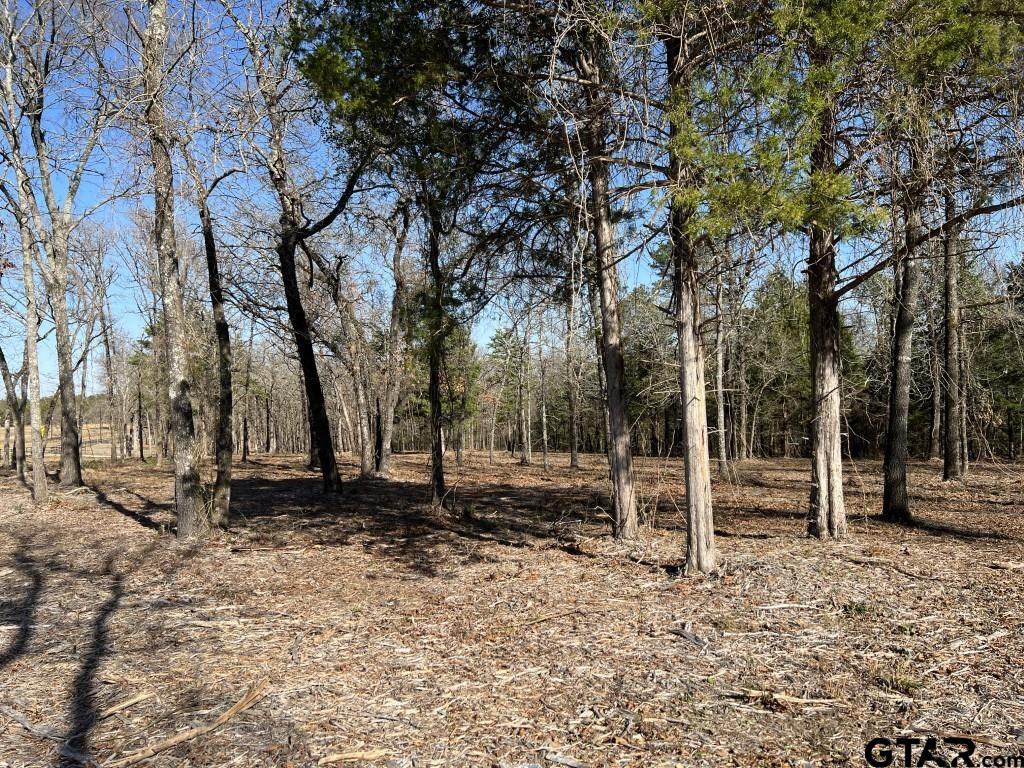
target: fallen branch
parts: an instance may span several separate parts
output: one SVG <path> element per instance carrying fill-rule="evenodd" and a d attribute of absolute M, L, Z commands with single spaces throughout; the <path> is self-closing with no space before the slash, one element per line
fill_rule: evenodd
<path fill-rule="evenodd" d="M 733 695 L 738 698 L 745 698 L 753 700 L 768 700 L 779 703 L 790 704 L 813 705 L 834 705 L 840 703 L 834 699 L 821 699 L 803 698 L 765 690 L 749 689 L 743 689 L 738 693 Z"/>
<path fill-rule="evenodd" d="M 124 768 L 138 763 L 161 752 L 180 744 L 206 734 L 218 728 L 240 713 L 254 705 L 264 694 L 267 684 L 265 679 L 255 685 L 233 706 L 210 723 L 181 732 L 161 741 L 130 754 L 116 761 L 107 764 L 107 768 Z"/>
<path fill-rule="evenodd" d="M 136 704 L 154 697 L 156 693 L 150 692 L 144 692 L 108 708 L 99 713 L 97 717 L 101 720 L 105 719 Z"/>
<path fill-rule="evenodd" d="M 380 759 L 386 757 L 390 754 L 388 750 L 382 749 L 373 749 L 375 750 L 357 751 L 330 754 L 318 760 L 317 765 L 323 765 L 341 762 L 349 762 L 370 761 Z"/>
<path fill-rule="evenodd" d="M 22 726 L 26 731 L 38 737 L 58 742 L 66 742 L 65 737 L 57 731 L 47 726 L 40 726 L 33 723 L 22 713 L 4 705 L 0 705 L 0 713 Z M 83 765 L 93 765 L 91 759 L 86 755 L 71 748 L 66 743 L 61 743 L 57 749 L 59 754 L 64 758 L 73 760 Z"/>
<path fill-rule="evenodd" d="M 710 646 L 710 640 L 702 637 L 692 632 L 692 623 L 688 621 L 683 628 L 671 627 L 667 629 L 669 633 L 682 638 L 693 644 L 702 651 L 706 649 Z"/>
<path fill-rule="evenodd" d="M 25 715 L 18 711 L 4 705 L 0 705 L 0 713 L 21 725 L 27 731 L 39 737 L 57 741 L 64 741 L 64 736 L 51 727 L 35 725 Z"/>
<path fill-rule="evenodd" d="M 906 569 L 891 561 L 881 558 L 871 558 L 851 556 L 846 558 L 851 562 L 862 565 L 887 567 L 911 578 L 939 581 L 947 581 L 944 578 L 930 575 L 917 573 Z"/>
<path fill-rule="evenodd" d="M 1006 743 L 983 736 L 971 735 L 958 732 L 952 732 L 936 731 L 924 728 L 912 727 L 910 730 L 915 733 L 925 734 L 952 739 L 968 739 L 975 742 L 1004 749 L 1010 747 Z"/>
<path fill-rule="evenodd" d="M 500 625 L 495 628 L 495 632 L 510 631 L 532 626 L 552 620 L 578 614 L 583 615 L 585 612 L 577 608 L 570 610 L 542 616 L 536 618 L 525 622 Z"/>
<path fill-rule="evenodd" d="M 548 762 L 563 766 L 567 768 L 588 768 L 587 764 L 568 756 L 552 752 L 544 752 L 544 759 Z"/>
<path fill-rule="evenodd" d="M 990 568 L 1001 570 L 1012 570 L 1010 571 L 1024 570 L 1024 563 L 1005 561 L 994 561 L 988 564 Z"/>

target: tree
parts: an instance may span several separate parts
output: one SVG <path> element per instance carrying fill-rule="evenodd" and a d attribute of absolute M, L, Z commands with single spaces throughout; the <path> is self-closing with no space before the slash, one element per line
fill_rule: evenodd
<path fill-rule="evenodd" d="M 244 43 L 247 56 L 244 66 L 252 76 L 254 91 L 246 96 L 245 103 L 257 113 L 256 122 L 265 124 L 265 135 L 259 140 L 260 132 L 253 132 L 252 156 L 264 171 L 279 211 L 273 247 L 283 285 L 289 322 L 302 372 L 309 416 L 311 449 L 321 470 L 325 492 L 337 492 L 341 487 L 325 399 L 313 343 L 313 337 L 300 291 L 296 256 L 307 242 L 330 227 L 346 210 L 357 190 L 359 181 L 370 160 L 370 152 L 357 153 L 343 177 L 333 203 L 315 220 L 305 214 L 307 201 L 302 192 L 309 189 L 296 178 L 294 153 L 289 143 L 297 115 L 306 113 L 298 87 L 294 56 L 290 50 L 280 45 L 272 26 L 267 26 L 261 11 L 254 13 L 252 22 L 243 19 L 231 3 L 223 3 L 224 9 L 235 25 Z M 291 6 L 280 6 L 274 10 L 281 28 L 287 28 L 291 20 Z"/>
<path fill-rule="evenodd" d="M 486 26 L 476 22 L 473 9 L 458 0 L 443 3 L 427 15 L 414 1 L 381 5 L 375 0 L 317 5 L 305 4 L 293 28 L 293 43 L 301 57 L 303 74 L 332 109 L 338 143 L 350 152 L 375 153 L 387 156 L 385 175 L 396 188 L 404 190 L 420 221 L 425 282 L 418 296 L 429 380 L 432 497 L 435 504 L 445 504 L 443 382 L 444 356 L 448 338 L 481 309 L 488 296 L 486 276 L 513 234 L 502 206 L 487 207 L 482 201 L 504 189 L 499 182 L 502 169 L 522 158 L 510 131 L 518 104 L 509 88 L 498 90 L 486 75 L 489 64 Z"/>
<path fill-rule="evenodd" d="M 169 387 L 171 424 L 174 442 L 175 501 L 178 539 L 185 541 L 205 538 L 210 522 L 205 508 L 199 472 L 188 361 L 183 294 L 183 280 L 174 225 L 174 171 L 171 150 L 175 142 L 164 113 L 167 85 L 166 61 L 170 22 L 168 0 L 148 0 L 148 16 L 144 32 L 141 64 L 146 105 L 144 113 L 149 139 L 153 176 L 154 196 L 153 241 L 159 265 L 167 330 Z"/>
<path fill-rule="evenodd" d="M 893 258 L 897 272 L 889 399 L 889 414 L 885 445 L 883 517 L 895 522 L 908 523 L 911 516 L 907 484 L 908 432 L 912 342 L 920 282 L 919 251 L 925 239 L 922 223 L 924 200 L 937 170 L 956 176 L 957 168 L 931 168 L 940 160 L 955 161 L 961 150 L 943 154 L 942 145 L 957 136 L 946 128 L 965 104 L 969 104 L 972 136 L 988 134 L 987 141 L 972 140 L 969 145 L 982 147 L 975 162 L 987 169 L 989 186 L 999 185 L 1001 161 L 997 159 L 994 167 L 985 155 L 999 156 L 1004 151 L 998 139 L 1002 108 L 1012 87 L 1004 81 L 1004 72 L 1016 56 L 1021 40 L 997 19 L 978 17 L 965 26 L 960 2 L 936 3 L 927 13 L 913 15 L 908 23 L 895 25 L 900 34 L 891 54 L 898 105 L 893 111 L 904 116 L 895 119 L 898 141 L 908 158 L 901 198 L 905 234 Z M 959 424 L 959 369 L 958 340 L 949 337 L 957 335 L 958 307 L 955 246 L 958 230 L 954 190 L 948 189 L 944 207 L 945 221 L 953 226 L 944 238 L 948 314 L 947 327 L 947 375 L 950 383 L 947 419 Z M 946 480 L 957 475 L 960 469 L 962 448 L 947 444 Z M 937 141 L 937 132 L 947 134 Z"/>
<path fill-rule="evenodd" d="M 112 198 L 120 195 L 118 188 L 105 190 L 84 214 L 79 208 L 83 182 L 96 168 L 104 149 L 102 141 L 113 122 L 133 103 L 131 97 L 115 102 L 110 73 L 116 71 L 117 54 L 112 37 L 116 30 L 111 7 L 100 1 L 67 4 L 46 0 L 34 0 L 28 4 L 12 3 L 5 6 L 0 24 L 3 50 L 0 60 L 0 132 L 9 169 L 0 179 L 0 191 L 14 212 L 19 226 L 27 231 L 26 247 L 35 252 L 33 260 L 46 288 L 46 299 L 53 317 L 56 342 L 61 416 L 60 485 L 73 488 L 82 484 L 78 415 L 73 376 L 76 369 L 68 301 L 70 290 L 69 256 L 72 236 L 82 221 Z"/>

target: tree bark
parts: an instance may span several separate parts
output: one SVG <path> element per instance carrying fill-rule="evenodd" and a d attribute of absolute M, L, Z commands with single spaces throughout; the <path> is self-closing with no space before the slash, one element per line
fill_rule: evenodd
<path fill-rule="evenodd" d="M 270 454 L 272 450 L 273 420 L 273 397 L 275 381 L 271 371 L 271 377 L 270 386 L 266 395 L 264 405 L 265 415 L 263 450 L 265 454 Z"/>
<path fill-rule="evenodd" d="M 699 263 L 692 241 L 687 233 L 687 225 L 690 212 L 675 202 L 670 209 L 670 215 L 676 300 L 676 316 L 682 419 L 682 435 L 688 528 L 685 572 L 690 573 L 708 573 L 716 568 L 712 496 L 711 488 L 703 346 L 700 336 Z"/>
<path fill-rule="evenodd" d="M 590 185 L 590 203 L 595 245 L 595 274 L 600 302 L 601 332 L 601 351 L 604 367 L 608 421 L 609 456 L 613 504 L 613 534 L 616 540 L 633 540 L 639 532 L 631 445 L 628 420 L 624 357 L 621 345 L 621 325 L 618 306 L 619 279 L 618 274 L 618 258 L 609 197 L 609 167 L 602 120 L 598 117 L 590 120 L 587 128 L 588 174 Z"/>
<path fill-rule="evenodd" d="M 547 420 L 546 364 L 543 352 L 543 315 L 540 316 L 538 338 L 538 358 L 540 378 L 540 397 L 542 452 L 544 471 L 550 470 Z"/>
<path fill-rule="evenodd" d="M 72 488 L 82 486 L 79 427 L 73 374 L 74 368 L 66 292 L 67 278 L 66 267 L 56 270 L 52 280 L 47 281 L 50 307 L 53 314 L 58 366 L 58 389 L 60 400 L 61 428 L 61 457 L 59 473 L 61 487 Z"/>
<path fill-rule="evenodd" d="M 943 479 L 947 481 L 961 478 L 963 466 L 963 455 L 961 435 L 961 384 L 960 319 L 958 231 L 954 228 L 947 231 L 943 239 L 944 273 L 944 321 L 945 345 L 944 368 L 944 436 L 945 448 L 943 468 Z M 948 191 L 945 196 L 945 216 L 948 222 L 956 216 L 955 197 Z"/>
<path fill-rule="evenodd" d="M 25 343 L 25 363 L 27 367 L 29 417 L 32 428 L 31 452 L 32 456 L 32 494 L 34 502 L 39 505 L 48 504 L 49 497 L 44 459 L 45 433 L 42 417 L 38 355 L 38 312 L 34 279 L 33 256 L 34 247 L 27 226 L 20 226 L 23 276 L 26 296 Z"/>
<path fill-rule="evenodd" d="M 428 205 L 429 227 L 428 252 L 428 269 L 431 282 L 429 294 L 428 323 L 428 396 L 430 408 L 431 489 L 433 506 L 440 507 L 448 502 L 443 463 L 445 450 L 443 429 L 444 425 L 441 386 L 441 377 L 444 360 L 444 346 L 447 333 L 447 315 L 444 304 L 444 289 L 445 281 L 441 263 L 441 247 L 442 225 L 439 213 Z"/>
<path fill-rule="evenodd" d="M 290 323 L 300 365 L 307 407 L 312 445 L 311 454 L 315 454 L 322 475 L 324 491 L 328 493 L 340 492 L 341 484 L 330 429 L 330 424 L 306 314 L 302 303 L 298 284 L 295 259 L 297 243 L 287 235 L 278 240 L 277 251 Z"/>
<path fill-rule="evenodd" d="M 208 277 L 209 289 L 218 354 L 218 409 L 215 442 L 216 475 L 214 487 L 211 523 L 217 527 L 226 527 L 229 519 L 232 475 L 233 441 L 232 429 L 233 411 L 232 353 L 229 326 L 226 318 L 223 287 L 220 275 L 213 220 L 208 204 L 208 191 L 199 187 L 199 210 Z"/>
<path fill-rule="evenodd" d="M 737 458 L 741 461 L 751 458 L 752 454 L 751 440 L 749 434 L 749 386 L 747 381 L 746 356 L 744 345 L 745 341 L 743 335 L 738 333 L 736 344 L 736 379 L 739 390 L 738 422 L 736 426 L 738 442 L 737 447 Z"/>
<path fill-rule="evenodd" d="M 573 469 L 578 469 L 580 465 L 579 460 L 579 383 L 575 363 L 573 336 L 573 317 L 575 313 L 575 302 L 573 297 L 567 307 L 564 351 L 566 366 L 566 377 L 568 392 L 568 437 L 570 458 L 569 467 Z M 575 286 L 573 286 L 574 296 L 575 298 Z"/>
<path fill-rule="evenodd" d="M 717 460 L 719 477 L 724 480 L 729 480 L 731 476 L 727 437 L 725 373 L 726 337 L 724 318 L 723 285 L 720 278 L 716 291 L 716 302 L 718 315 L 715 327 L 715 371 Z"/>
<path fill-rule="evenodd" d="M 688 528 L 685 572 L 690 573 L 708 573 L 716 567 L 710 461 L 708 439 L 704 353 L 700 330 L 699 258 L 689 231 L 692 210 L 677 199 L 672 199 L 669 211 L 669 227 L 672 256 L 681 403 L 682 435 Z M 678 37 L 667 37 L 665 41 L 670 94 L 684 87 L 685 64 Z M 670 160 L 670 181 L 681 186 L 688 181 L 688 169 L 674 153 Z M 675 120 L 670 126 L 670 137 L 674 137 L 679 130 Z"/>
<path fill-rule="evenodd" d="M 970 450 L 968 420 L 968 412 L 971 392 L 970 381 L 970 360 L 966 348 L 966 330 L 961 318 L 958 324 L 960 372 L 959 381 L 959 390 L 960 444 L 960 476 L 964 477 L 968 474 L 970 462 Z M 961 271 L 964 266 L 961 262 Z"/>
<path fill-rule="evenodd" d="M 934 461 L 941 457 L 942 433 L 942 367 L 939 336 L 939 332 L 929 312 L 929 332 L 931 339 L 930 369 L 932 390 L 931 399 L 931 421 L 930 425 L 928 459 Z"/>
<path fill-rule="evenodd" d="M 896 268 L 903 273 L 895 296 L 896 308 L 894 330 L 891 346 L 892 355 L 888 406 L 889 410 L 883 470 L 883 518 L 891 522 L 907 524 L 912 520 L 907 485 L 908 439 L 909 407 L 911 383 L 912 342 L 919 290 L 920 272 L 914 248 L 922 228 L 921 196 L 924 190 L 917 188 L 918 183 L 913 181 L 914 186 L 907 192 L 909 199 L 905 207 L 905 224 L 904 253 Z M 918 162 L 912 161 L 910 172 L 912 176 L 918 172 Z"/>
<path fill-rule="evenodd" d="M 138 369 L 136 379 L 136 419 L 139 461 L 145 463 L 144 429 L 143 418 L 144 418 L 142 388 L 141 383 L 141 370 Z"/>
<path fill-rule="evenodd" d="M 813 221 L 809 226 L 808 291 L 810 318 L 812 393 L 812 466 L 808 533 L 819 538 L 840 538 L 846 534 L 847 525 L 842 483 L 840 357 L 841 328 L 836 289 L 838 274 L 836 264 L 836 236 L 832 230 Z M 834 172 L 835 142 L 835 118 L 829 106 L 822 116 L 821 135 L 812 153 L 811 171 Z"/>
<path fill-rule="evenodd" d="M 392 269 L 394 282 L 390 312 L 384 390 L 380 412 L 380 449 L 376 464 L 376 476 L 384 478 L 390 477 L 395 415 L 401 390 L 402 374 L 405 360 L 402 324 L 406 298 L 405 275 L 403 261 L 404 248 L 410 223 L 408 207 L 403 206 L 399 213 L 402 219 L 400 227 L 396 232 L 396 240 L 392 260 Z"/>
<path fill-rule="evenodd" d="M 196 451 L 190 380 L 188 367 L 181 271 L 178 256 L 174 226 L 174 183 L 171 150 L 173 139 L 164 117 L 165 82 L 165 63 L 168 41 L 168 0 L 148 0 L 149 14 L 143 42 L 143 73 L 147 99 L 145 116 L 149 133 L 154 189 L 154 243 L 163 284 L 168 344 L 170 413 L 174 440 L 175 487 L 178 540 L 203 539 L 208 533 L 209 521 L 203 501 Z"/>
<path fill-rule="evenodd" d="M 528 416 L 529 407 L 528 396 L 528 389 L 529 383 L 527 379 L 528 361 L 529 326 L 528 321 L 524 333 L 518 368 L 518 402 L 520 442 L 521 446 L 520 465 L 527 466 L 532 463 L 532 431 Z"/>
<path fill-rule="evenodd" d="M 15 378 L 12 375 L 2 349 L 0 349 L 0 373 L 3 379 L 7 401 L 9 425 L 12 421 L 15 433 L 13 450 L 10 456 L 10 467 L 16 470 L 18 480 L 24 483 L 25 477 L 25 404 L 18 398 Z M 8 435 L 5 430 L 5 451 L 8 451 Z"/>
<path fill-rule="evenodd" d="M 355 400 L 356 419 L 360 457 L 360 476 L 365 478 L 373 475 L 375 470 L 374 441 L 371 431 L 372 416 L 366 386 L 366 376 L 363 361 L 364 347 L 351 300 L 341 300 L 338 307 L 345 335 L 345 354 L 352 383 L 352 387 Z"/>
<path fill-rule="evenodd" d="M 14 423 L 13 418 L 13 406 L 9 405 L 4 418 L 4 439 L 2 459 L 3 466 L 9 466 L 13 468 L 15 463 L 15 452 L 12 447 L 10 439 L 11 429 Z"/>
<path fill-rule="evenodd" d="M 99 321 L 101 329 L 104 351 L 105 381 L 110 433 L 110 457 L 112 462 L 116 462 L 120 457 L 120 446 L 121 436 L 123 431 L 118 411 L 115 392 L 115 375 L 113 369 L 114 351 L 114 344 L 110 326 L 111 318 L 104 299 L 100 306 L 100 314 Z"/>

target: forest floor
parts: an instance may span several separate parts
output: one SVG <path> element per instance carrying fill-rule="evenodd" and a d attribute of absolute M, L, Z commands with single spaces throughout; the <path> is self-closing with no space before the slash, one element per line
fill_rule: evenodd
<path fill-rule="evenodd" d="M 587 456 L 584 471 L 569 471 L 565 455 L 553 455 L 551 471 L 475 454 L 449 472 L 460 513 L 437 515 L 427 505 L 427 457 L 398 455 L 394 481 L 347 481 L 343 496 L 325 500 L 297 457 L 263 457 L 235 469 L 235 517 L 230 529 L 199 550 L 178 545 L 171 534 L 173 485 L 168 468 L 130 464 L 88 466 L 86 491 L 54 495 L 49 507 L 33 509 L 27 491 L 10 476 L 0 477 L 0 766 L 104 765 L 203 766 L 562 766 L 864 766 L 864 742 L 875 737 L 969 734 L 982 754 L 1018 754 L 1024 742 L 1024 468 L 977 464 L 965 483 L 942 484 L 937 465 L 914 464 L 911 487 L 918 526 L 903 529 L 880 523 L 879 463 L 866 461 L 846 468 L 851 536 L 835 545 L 803 536 L 809 477 L 807 461 L 748 461 L 737 482 L 715 484 L 720 573 L 708 579 L 679 576 L 685 543 L 680 460 L 638 459 L 645 509 L 641 543 L 619 548 L 608 536 L 602 457 Z M 255 703 L 208 733 L 183 732 L 213 722 L 255 686 Z M 182 742 L 143 761 L 141 750 L 175 736 Z"/>

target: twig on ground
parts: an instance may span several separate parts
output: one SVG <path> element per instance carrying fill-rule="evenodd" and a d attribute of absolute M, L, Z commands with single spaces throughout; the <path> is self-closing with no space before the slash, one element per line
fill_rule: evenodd
<path fill-rule="evenodd" d="M 911 578 L 939 581 L 948 581 L 945 578 L 926 574 L 917 573 L 904 568 L 893 562 L 882 558 L 872 558 L 866 557 L 848 556 L 846 559 L 856 564 L 871 566 L 887 567 Z"/>
<path fill-rule="evenodd" d="M 318 765 L 324 765 L 341 762 L 351 762 L 370 761 L 380 759 L 386 757 L 390 754 L 388 750 L 382 749 L 373 749 L 375 750 L 354 751 L 330 754 L 318 760 Z"/>
<path fill-rule="evenodd" d="M 107 764 L 107 768 L 124 768 L 138 763 L 163 751 L 182 743 L 206 734 L 218 728 L 240 713 L 251 707 L 264 695 L 268 681 L 264 679 L 255 685 L 234 705 L 223 713 L 210 723 L 181 732 L 126 756 L 113 762 Z"/>
<path fill-rule="evenodd" d="M 124 701 L 110 707 L 104 710 L 98 714 L 97 718 L 101 720 L 111 716 L 136 704 L 154 697 L 156 694 L 152 692 L 143 692 Z"/>

